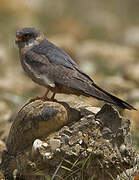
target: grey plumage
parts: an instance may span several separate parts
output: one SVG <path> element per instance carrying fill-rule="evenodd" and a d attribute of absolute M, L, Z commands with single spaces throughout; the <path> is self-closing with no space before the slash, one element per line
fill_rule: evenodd
<path fill-rule="evenodd" d="M 74 62 L 70 56 L 62 50 L 44 38 L 36 45 L 36 43 L 28 48 L 25 49 L 22 54 L 22 50 L 20 47 L 20 43 L 19 46 L 22 66 L 27 73 L 32 79 L 34 81 L 37 83 L 46 87 L 55 93 L 65 93 L 70 94 L 70 93 L 78 95 L 91 96 L 95 98 L 120 107 L 124 109 L 135 109 L 133 106 L 124 101 L 109 93 L 97 86 L 91 78 L 79 69 L 78 65 Z M 35 32 L 30 29 L 30 34 Z M 23 41 L 22 43 L 21 41 L 22 45 L 23 47 Z"/>

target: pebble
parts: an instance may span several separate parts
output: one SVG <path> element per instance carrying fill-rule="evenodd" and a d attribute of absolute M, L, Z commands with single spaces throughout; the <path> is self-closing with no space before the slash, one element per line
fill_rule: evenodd
<path fill-rule="evenodd" d="M 61 141 L 58 139 L 50 139 L 49 142 L 50 146 L 52 151 L 54 151 L 61 146 Z"/>
<path fill-rule="evenodd" d="M 125 144 L 122 144 L 120 147 L 120 152 L 123 154 L 127 151 L 126 148 Z"/>
<path fill-rule="evenodd" d="M 92 152 L 92 148 L 87 148 L 88 153 L 89 152 Z"/>
<path fill-rule="evenodd" d="M 50 152 L 46 152 L 43 157 L 49 159 L 53 158 L 52 157 L 52 156 Z"/>
<path fill-rule="evenodd" d="M 36 155 L 37 154 L 39 149 L 41 148 L 43 143 L 40 139 L 36 139 L 33 143 L 32 148 L 32 156 Z"/>

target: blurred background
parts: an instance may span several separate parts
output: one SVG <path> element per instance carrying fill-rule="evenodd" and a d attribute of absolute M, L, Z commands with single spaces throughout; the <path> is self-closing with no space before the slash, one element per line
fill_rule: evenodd
<path fill-rule="evenodd" d="M 18 110 L 27 100 L 36 96 L 44 95 L 45 89 L 32 82 L 25 74 L 20 64 L 18 50 L 14 42 L 16 29 L 17 30 L 24 27 L 35 27 L 44 32 L 48 39 L 69 53 L 74 60 L 79 64 L 82 70 L 91 76 L 98 85 L 111 92 L 130 103 L 138 109 L 139 109 L 139 17 L 139 0 L 130 1 L 132 0 L 91 0 L 93 1 L 87 0 L 52 0 L 25 0 L 23 1 L 15 0 L 11 2 L 8 0 L 0 0 L 0 140 L 0 153 L 5 147 L 4 142 L 6 138 L 12 122 Z M 139 150 L 139 111 L 125 111 L 124 116 L 130 119 L 132 124 L 132 128 L 131 131 L 133 135 L 137 150 Z M 65 97 L 69 100 L 75 100 L 80 99 L 89 103 L 95 106 L 102 106 L 102 103 L 91 98 L 77 97 L 76 96 L 57 95 L 56 98 L 63 101 Z"/>

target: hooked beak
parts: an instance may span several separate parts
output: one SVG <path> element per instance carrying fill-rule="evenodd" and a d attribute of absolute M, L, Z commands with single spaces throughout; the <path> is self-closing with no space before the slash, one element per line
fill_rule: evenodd
<path fill-rule="evenodd" d="M 21 42 L 22 38 L 19 36 L 17 36 L 15 42 L 15 44 L 18 44 L 18 42 Z"/>

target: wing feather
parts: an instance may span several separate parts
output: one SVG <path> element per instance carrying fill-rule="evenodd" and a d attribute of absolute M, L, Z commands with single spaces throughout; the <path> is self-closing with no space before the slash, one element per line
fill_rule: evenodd
<path fill-rule="evenodd" d="M 24 55 L 21 60 L 21 65 L 22 63 L 23 68 L 30 78 L 37 83 L 44 86 L 49 87 L 47 86 L 54 87 L 55 87 L 55 84 L 52 77 L 50 71 L 51 73 L 51 65 L 46 57 L 44 58 L 43 56 L 37 55 L 39 54 L 32 52 L 34 51 L 28 50 L 30 51 L 27 51 Z"/>
<path fill-rule="evenodd" d="M 75 66 L 78 66 L 72 59 L 68 54 L 61 49 L 56 46 L 47 40 L 46 39 L 44 40 L 38 45 L 34 46 L 35 47 L 31 50 L 38 54 L 43 55 L 48 59 L 51 63 L 59 65 L 62 65 L 68 68 L 72 68 L 71 69 Z"/>

